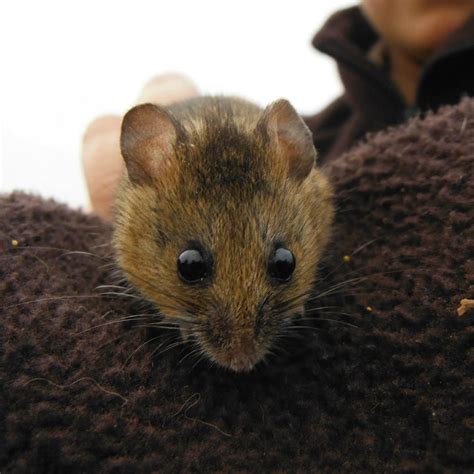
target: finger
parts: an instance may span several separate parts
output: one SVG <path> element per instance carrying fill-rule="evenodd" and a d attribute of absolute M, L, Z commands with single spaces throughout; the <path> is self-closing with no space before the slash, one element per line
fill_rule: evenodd
<path fill-rule="evenodd" d="M 194 82 L 184 75 L 175 73 L 169 73 L 160 75 L 154 77 L 146 83 L 141 92 L 138 99 L 137 103 L 145 103 L 149 102 L 165 106 L 173 103 L 191 98 L 199 95 L 198 89 Z"/>
<path fill-rule="evenodd" d="M 83 137 L 82 152 L 82 162 L 92 210 L 109 221 L 112 217 L 112 208 L 116 187 L 124 168 L 119 145 L 120 136 L 121 116 L 104 116 L 96 119 L 89 125 Z"/>

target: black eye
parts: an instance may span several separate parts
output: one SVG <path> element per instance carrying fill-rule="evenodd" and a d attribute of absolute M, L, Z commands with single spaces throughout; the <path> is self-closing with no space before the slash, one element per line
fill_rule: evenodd
<path fill-rule="evenodd" d="M 207 277 L 208 273 L 208 266 L 201 252 L 195 249 L 187 249 L 179 255 L 177 263 L 178 273 L 185 282 L 190 283 L 195 283 L 200 281 Z"/>
<path fill-rule="evenodd" d="M 291 251 L 285 248 L 281 247 L 275 250 L 273 254 L 270 258 L 268 268 L 269 275 L 273 278 L 280 281 L 288 281 L 291 277 L 294 271 L 296 265 L 296 261 L 294 256 Z"/>

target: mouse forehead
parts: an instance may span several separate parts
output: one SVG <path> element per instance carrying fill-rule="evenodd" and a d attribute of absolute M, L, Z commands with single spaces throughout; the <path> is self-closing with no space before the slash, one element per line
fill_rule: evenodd
<path fill-rule="evenodd" d="M 232 120 L 221 120 L 218 124 L 214 124 L 211 117 L 189 136 L 186 144 L 178 152 L 180 182 L 179 189 L 184 199 L 190 195 L 194 198 L 206 197 L 214 193 L 213 200 L 224 199 L 230 197 L 245 199 L 251 198 L 253 194 L 265 191 L 275 171 L 276 164 L 269 149 L 267 137 L 254 127 L 238 125 Z"/>
<path fill-rule="evenodd" d="M 174 215 L 182 218 L 174 220 L 182 232 L 189 234 L 189 239 L 230 252 L 232 247 L 249 249 L 249 242 L 259 242 L 266 245 L 276 240 L 285 240 L 291 231 L 285 223 L 285 215 L 288 220 L 298 220 L 298 214 L 295 210 L 295 183 L 288 179 L 284 163 L 275 156 L 268 142 L 268 137 L 254 126 L 238 124 L 233 120 L 220 120 L 217 125 L 209 118 L 188 136 L 187 143 L 177 151 L 177 176 L 168 187 L 169 202 L 172 206 Z M 176 228 L 172 235 L 177 235 Z"/>
<path fill-rule="evenodd" d="M 194 245 L 201 246 L 206 250 L 225 272 L 236 271 L 235 265 L 245 265 L 247 269 L 251 268 L 256 269 L 264 265 L 273 249 L 279 245 L 292 246 L 300 240 L 296 230 L 299 226 L 293 217 L 294 226 L 288 225 L 288 221 L 293 213 L 291 203 L 285 201 L 285 192 L 271 193 L 262 191 L 236 200 L 233 196 L 226 196 L 222 193 L 209 199 L 201 198 L 187 204 L 183 203 L 184 208 L 182 215 L 187 217 L 181 220 L 180 229 L 172 234 L 179 237 L 175 242 L 178 250 Z"/>

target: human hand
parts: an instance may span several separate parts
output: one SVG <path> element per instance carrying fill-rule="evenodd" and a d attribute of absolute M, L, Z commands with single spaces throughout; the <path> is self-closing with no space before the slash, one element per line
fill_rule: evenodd
<path fill-rule="evenodd" d="M 112 220 L 112 207 L 116 188 L 124 168 L 123 161 L 120 150 L 120 132 L 122 117 L 114 115 L 106 115 L 95 119 L 88 127 L 84 133 L 82 145 L 82 162 L 92 211 L 107 220 Z M 188 78 L 179 74 L 164 74 L 155 77 L 148 82 L 141 91 L 137 103 L 151 102 L 160 105 L 167 105 L 199 95 L 196 85 Z"/>

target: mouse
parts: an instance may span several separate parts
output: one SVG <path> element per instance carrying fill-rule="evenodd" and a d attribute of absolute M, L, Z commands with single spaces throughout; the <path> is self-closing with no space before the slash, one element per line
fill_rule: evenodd
<path fill-rule="evenodd" d="M 202 96 L 164 107 L 149 103 L 135 106 L 124 115 L 121 130 L 120 146 L 126 169 L 117 193 L 113 243 L 118 264 L 130 284 L 158 309 L 160 316 L 178 328 L 184 340 L 197 345 L 199 351 L 215 364 L 237 372 L 248 372 L 268 356 L 278 339 L 297 316 L 304 314 L 305 306 L 317 278 L 317 268 L 329 240 L 334 216 L 333 193 L 329 180 L 317 166 L 317 155 L 310 130 L 288 100 L 280 99 L 263 108 L 243 99 L 225 96 Z"/>

